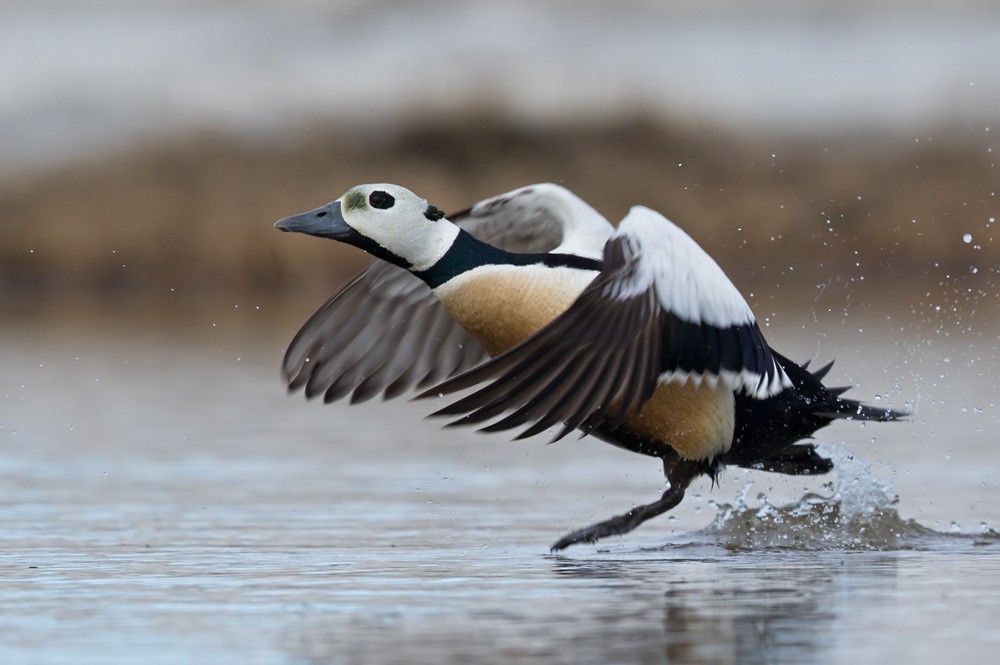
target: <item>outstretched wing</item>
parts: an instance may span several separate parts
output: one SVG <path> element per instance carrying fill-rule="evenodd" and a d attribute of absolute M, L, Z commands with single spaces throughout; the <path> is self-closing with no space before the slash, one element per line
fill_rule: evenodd
<path fill-rule="evenodd" d="M 611 224 L 588 204 L 564 187 L 549 182 L 526 186 L 479 202 L 470 208 L 447 216 L 478 239 L 508 251 L 520 253 L 554 252 L 599 259 L 605 243 L 614 230 Z"/>
<path fill-rule="evenodd" d="M 438 411 L 435 415 L 462 415 L 455 425 L 480 423 L 513 411 L 484 430 L 497 431 L 532 423 L 518 438 L 531 436 L 562 422 L 563 426 L 556 439 L 581 426 L 586 432 L 609 419 L 616 428 L 627 414 L 648 401 L 659 383 L 721 384 L 761 400 L 773 396 L 791 384 L 775 360 L 745 300 L 716 263 L 690 237 L 663 216 L 646 208 L 634 207 L 605 246 L 603 270 L 563 314 L 526 341 L 482 365 L 426 391 L 421 397 L 448 394 L 489 381 L 476 392 Z"/>
<path fill-rule="evenodd" d="M 382 261 L 376 261 L 325 302 L 300 329 L 289 345 L 283 360 L 283 375 L 291 391 L 303 388 L 308 399 L 321 395 L 327 404 L 350 395 L 352 403 L 368 400 L 382 392 L 386 399 L 399 396 L 415 386 L 424 387 L 473 366 L 487 357 L 478 341 L 453 321 L 425 284 L 403 269 Z"/>
<path fill-rule="evenodd" d="M 422 388 L 476 365 L 488 356 L 479 342 L 450 317 L 429 288 L 406 270 L 377 260 L 328 300 L 304 324 L 288 347 L 281 367 L 290 390 L 304 389 L 308 398 L 322 395 L 327 403 L 349 396 L 352 403 L 367 400 L 381 393 L 386 399 L 395 397 L 415 387 Z M 565 188 L 550 183 L 527 186 L 480 202 L 448 218 L 481 240 L 510 251 L 532 253 L 555 250 L 597 257 L 613 228 L 602 216 Z"/>

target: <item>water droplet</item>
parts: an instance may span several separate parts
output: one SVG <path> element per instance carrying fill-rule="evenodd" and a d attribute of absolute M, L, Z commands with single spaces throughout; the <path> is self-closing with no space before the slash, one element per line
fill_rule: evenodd
<path fill-rule="evenodd" d="M 968 244 L 972 242 L 972 235 L 969 233 L 967 233 L 963 235 L 963 239 L 964 243 Z"/>

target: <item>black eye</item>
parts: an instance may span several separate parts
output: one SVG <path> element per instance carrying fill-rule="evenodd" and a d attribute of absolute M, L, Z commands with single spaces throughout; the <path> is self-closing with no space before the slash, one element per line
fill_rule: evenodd
<path fill-rule="evenodd" d="M 432 205 L 428 205 L 424 213 L 424 215 L 428 220 L 433 221 L 438 221 L 444 217 L 444 212 Z"/>
<path fill-rule="evenodd" d="M 373 208 L 384 209 L 392 208 L 396 200 L 388 193 L 380 190 L 376 190 L 371 193 L 369 197 L 369 203 Z"/>

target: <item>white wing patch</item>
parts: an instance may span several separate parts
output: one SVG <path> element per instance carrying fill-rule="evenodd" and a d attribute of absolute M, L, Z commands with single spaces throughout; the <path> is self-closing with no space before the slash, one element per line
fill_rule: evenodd
<path fill-rule="evenodd" d="M 629 277 L 609 285 L 606 296 L 622 300 L 638 297 L 643 293 L 653 291 L 662 309 L 687 323 L 725 329 L 736 327 L 756 329 L 756 321 L 746 301 L 715 261 L 685 232 L 658 212 L 636 205 L 623 220 L 613 238 L 621 240 L 632 267 Z M 659 382 L 700 385 L 703 381 L 714 387 L 720 382 L 734 390 L 744 390 L 756 399 L 766 399 L 791 386 L 791 380 L 768 352 L 767 367 L 730 369 L 722 367 L 718 373 L 670 369 L 660 375 Z"/>
<path fill-rule="evenodd" d="M 774 361 L 772 374 L 760 374 L 751 370 L 742 370 L 738 372 L 724 369 L 718 373 L 675 370 L 665 372 L 658 377 L 658 383 L 674 383 L 680 385 L 687 383 L 697 387 L 704 383 L 714 388 L 720 383 L 729 389 L 734 391 L 743 390 L 753 398 L 761 400 L 772 397 L 793 386 L 785 371 Z"/>
<path fill-rule="evenodd" d="M 623 288 L 617 297 L 625 299 L 654 288 L 662 307 L 690 323 L 705 323 L 719 327 L 726 327 L 756 322 L 746 301 L 715 261 L 685 232 L 658 212 L 642 206 L 634 206 L 624 219 L 614 236 L 623 238 L 634 253 L 636 263 L 635 282 Z"/>

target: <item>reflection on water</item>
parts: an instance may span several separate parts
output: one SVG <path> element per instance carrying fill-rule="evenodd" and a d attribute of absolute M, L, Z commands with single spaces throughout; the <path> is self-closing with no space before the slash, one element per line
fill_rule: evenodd
<path fill-rule="evenodd" d="M 907 377 L 934 375 L 919 385 L 924 400 L 917 424 L 868 430 L 842 424 L 827 433 L 842 442 L 839 477 L 789 480 L 730 470 L 716 489 L 700 485 L 676 513 L 623 538 L 550 556 L 546 547 L 556 536 L 659 494 L 663 478 L 656 463 L 588 439 L 552 446 L 440 429 L 421 420 L 428 405 L 400 403 L 326 407 L 284 395 L 276 368 L 288 331 L 265 328 L 252 335 L 208 322 L 199 330 L 121 329 L 48 322 L 5 331 L 0 359 L 0 637 L 0 662 L 426 663 L 471 662 L 868 662 L 987 661 L 1000 645 L 994 626 L 1000 589 L 1000 540 L 973 525 L 998 523 L 994 452 L 976 432 L 998 414 L 988 410 L 957 421 L 948 408 L 935 409 L 936 359 L 925 368 L 903 348 L 907 368 L 865 350 L 840 354 L 853 382 L 880 391 L 887 364 L 905 396 L 915 389 Z M 996 373 L 980 362 L 976 376 L 951 376 L 945 408 L 994 388 Z M 895 475 L 869 471 L 862 457 L 901 470 Z M 951 520 L 964 524 L 964 535 L 949 532 Z M 961 347 L 948 356 L 961 368 Z"/>
<path fill-rule="evenodd" d="M 984 567 L 997 570 L 996 556 L 945 557 L 907 553 L 841 553 L 730 554 L 707 545 L 692 553 L 660 552 L 655 557 L 627 551 L 621 559 L 550 557 L 550 570 L 509 560 L 511 583 L 493 584 L 477 576 L 437 579 L 435 584 L 419 585 L 416 597 L 382 604 L 381 613 L 361 608 L 314 617 L 300 628 L 298 654 L 308 662 L 335 662 L 346 652 L 364 662 L 400 662 L 411 653 L 417 662 L 470 662 L 488 654 L 501 661 L 740 663 L 873 662 L 891 652 L 914 662 L 928 662 L 937 648 L 983 656 L 975 642 L 949 645 L 952 634 L 919 608 L 957 609 L 969 603 L 978 605 L 979 591 L 959 580 Z M 913 648 L 911 629 L 923 630 L 919 651 Z M 995 647 L 1000 641 L 991 636 L 985 640 Z"/>
<path fill-rule="evenodd" d="M 895 585 L 896 558 L 891 555 L 869 556 L 849 568 L 841 565 L 841 556 L 800 555 L 783 558 L 738 557 L 733 560 L 709 556 L 706 560 L 682 561 L 661 560 L 649 569 L 644 583 L 665 589 L 662 600 L 662 636 L 657 636 L 663 647 L 664 662 L 704 663 L 813 662 L 819 655 L 834 653 L 839 608 L 830 600 L 846 594 L 881 595 Z M 593 565 L 571 562 L 559 572 L 569 575 L 593 575 Z M 628 563 L 598 567 L 602 575 L 629 576 Z"/>

